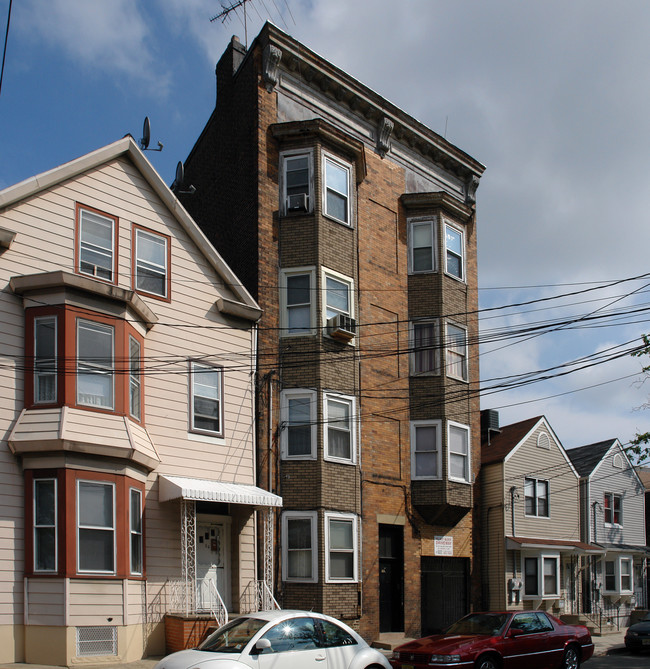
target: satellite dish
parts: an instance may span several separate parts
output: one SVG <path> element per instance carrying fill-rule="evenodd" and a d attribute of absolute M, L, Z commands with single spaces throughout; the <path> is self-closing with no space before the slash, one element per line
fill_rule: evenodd
<path fill-rule="evenodd" d="M 140 142 L 142 150 L 147 150 L 150 142 L 150 134 L 151 136 L 150 127 L 150 121 L 148 116 L 146 116 L 144 121 L 143 130 L 143 136 Z"/>

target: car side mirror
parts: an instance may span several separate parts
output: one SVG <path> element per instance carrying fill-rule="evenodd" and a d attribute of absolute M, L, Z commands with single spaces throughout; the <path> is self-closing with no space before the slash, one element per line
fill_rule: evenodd
<path fill-rule="evenodd" d="M 524 630 L 517 628 L 510 628 L 507 635 L 508 638 L 513 637 L 515 637 L 524 634 Z"/>
<path fill-rule="evenodd" d="M 266 650 L 271 649 L 271 642 L 265 638 L 260 638 L 255 644 L 253 649 L 252 654 L 260 654 Z"/>

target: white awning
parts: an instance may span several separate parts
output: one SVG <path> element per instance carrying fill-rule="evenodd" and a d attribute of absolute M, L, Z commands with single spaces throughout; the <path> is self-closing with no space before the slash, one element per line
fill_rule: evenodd
<path fill-rule="evenodd" d="M 159 475 L 159 498 L 161 502 L 179 498 L 190 500 L 240 504 L 258 506 L 282 507 L 282 498 L 270 492 L 255 486 L 231 483 L 214 480 L 191 478 L 187 477 Z"/>

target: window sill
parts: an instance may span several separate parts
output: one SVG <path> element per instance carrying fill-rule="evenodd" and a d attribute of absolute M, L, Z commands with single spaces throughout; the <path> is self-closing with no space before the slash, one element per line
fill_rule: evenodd
<path fill-rule="evenodd" d="M 205 443 L 210 443 L 218 445 L 226 445 L 226 439 L 222 436 L 213 435 L 205 434 L 197 432 L 188 432 L 187 435 L 188 440 Z"/>
<path fill-rule="evenodd" d="M 352 460 L 348 459 L 338 458 L 326 455 L 322 458 L 327 462 L 335 463 L 343 465 L 351 466 L 355 466 L 356 462 Z"/>

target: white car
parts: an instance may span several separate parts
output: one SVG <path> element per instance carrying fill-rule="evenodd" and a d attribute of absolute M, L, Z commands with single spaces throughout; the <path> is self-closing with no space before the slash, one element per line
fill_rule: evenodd
<path fill-rule="evenodd" d="M 220 628 L 208 637 L 195 649 L 179 651 L 163 658 L 153 669 L 311 669 L 391 669 L 388 661 L 384 655 L 371 647 L 352 629 L 335 619 L 319 613 L 300 611 L 276 610 L 256 613 L 236 618 Z"/>

